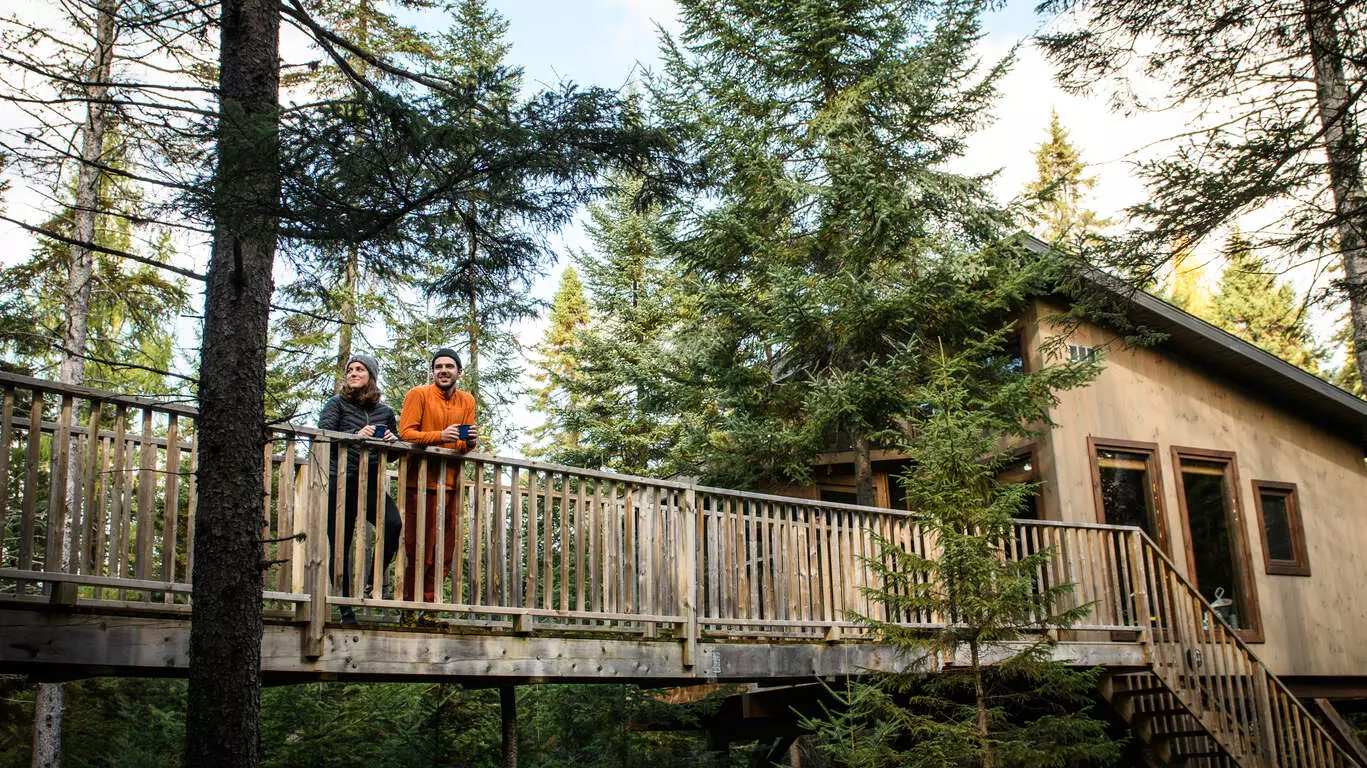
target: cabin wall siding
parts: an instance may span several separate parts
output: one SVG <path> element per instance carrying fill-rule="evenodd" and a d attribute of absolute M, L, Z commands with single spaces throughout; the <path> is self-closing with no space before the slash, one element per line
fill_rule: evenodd
<path fill-rule="evenodd" d="M 1367 472 L 1362 447 L 1331 433 L 1160 348 L 1127 349 L 1108 332 L 1086 325 L 1073 330 L 1068 343 L 1107 347 L 1101 375 L 1088 387 L 1059 394 L 1059 404 L 1050 411 L 1056 426 L 1040 444 L 1041 466 L 1046 484 L 1043 507 L 1047 517 L 1070 521 L 1097 521 L 1087 437 L 1157 443 L 1163 498 L 1164 520 L 1178 568 L 1187 572 L 1186 542 L 1177 495 L 1172 446 L 1235 451 L 1239 509 L 1261 612 L 1265 641 L 1253 649 L 1279 675 L 1367 675 L 1367 536 Z M 1252 484 L 1256 480 L 1296 483 L 1312 576 L 1267 575 Z M 1040 364 L 1039 343 L 1062 332 L 1044 318 L 1060 309 L 1041 303 L 1025 316 L 1025 330 L 1034 364 Z"/>

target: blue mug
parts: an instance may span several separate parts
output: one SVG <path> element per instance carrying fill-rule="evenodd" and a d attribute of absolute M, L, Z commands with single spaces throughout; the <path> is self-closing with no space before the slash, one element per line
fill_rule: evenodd
<path fill-rule="evenodd" d="M 386 432 L 386 425 L 375 425 L 373 437 L 380 439 L 384 439 Z"/>
<path fill-rule="evenodd" d="M 458 425 L 458 435 L 461 440 L 469 440 L 471 431 L 474 425 L 468 424 Z"/>

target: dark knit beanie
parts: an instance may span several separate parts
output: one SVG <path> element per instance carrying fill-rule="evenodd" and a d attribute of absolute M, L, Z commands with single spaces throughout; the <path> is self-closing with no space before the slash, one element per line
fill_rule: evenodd
<path fill-rule="evenodd" d="M 372 382 L 378 384 L 378 365 L 375 358 L 365 354 L 358 353 L 351 355 L 347 363 L 348 367 L 352 362 L 359 362 L 365 366 L 369 373 Z"/>
<path fill-rule="evenodd" d="M 436 359 L 440 357 L 451 357 L 455 362 L 456 367 L 458 371 L 462 370 L 460 359 L 457 354 L 453 349 L 443 347 L 434 351 L 431 357 L 431 365 L 435 365 Z"/>

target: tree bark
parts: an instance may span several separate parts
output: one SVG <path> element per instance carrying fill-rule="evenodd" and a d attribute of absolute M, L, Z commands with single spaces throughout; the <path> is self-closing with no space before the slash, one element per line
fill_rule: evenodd
<path fill-rule="evenodd" d="M 40 684 L 38 688 L 32 747 L 32 768 L 59 768 L 63 708 L 62 704 L 63 688 L 62 684 Z"/>
<path fill-rule="evenodd" d="M 969 645 L 970 653 L 970 661 L 973 673 L 976 710 L 977 711 L 976 728 L 982 749 L 982 768 L 993 768 L 995 764 L 995 759 L 991 745 L 987 711 L 986 689 L 984 683 L 980 654 L 977 642 L 970 641 Z"/>
<path fill-rule="evenodd" d="M 357 310 L 356 306 L 359 277 L 359 247 L 353 244 L 348 246 L 341 310 L 341 321 L 338 337 L 338 353 L 334 394 L 340 394 L 345 382 L 346 368 L 352 354 L 353 342 L 353 331 L 357 318 Z"/>
<path fill-rule="evenodd" d="M 500 686 L 500 695 L 502 730 L 502 755 L 504 768 L 517 768 L 518 760 L 518 739 L 516 700 L 516 686 L 508 684 Z"/>
<path fill-rule="evenodd" d="M 99 186 L 103 176 L 100 168 L 108 122 L 108 86 L 112 73 L 113 49 L 117 33 L 115 0 L 99 0 L 96 13 L 93 65 L 85 72 L 86 116 L 82 130 L 81 163 L 78 170 L 73 218 L 73 237 L 79 244 L 73 247 L 64 296 L 66 322 L 63 331 L 59 381 L 66 384 L 84 384 L 84 367 L 88 343 L 89 309 L 93 272 L 93 252 L 87 245 L 95 242 Z M 56 768 L 60 765 L 63 704 L 63 685 L 59 683 L 40 683 L 36 700 L 32 760 L 33 768 Z M 64 523 L 61 527 L 61 571 L 72 571 L 71 537 L 77 523 L 75 516 L 79 508 L 79 451 L 71 450 L 67 463 Z"/>
<path fill-rule="evenodd" d="M 197 768 L 252 768 L 259 764 L 260 656 L 263 575 L 261 529 L 263 485 L 265 358 L 281 187 L 278 162 L 279 0 L 223 0 L 221 5 L 220 102 L 214 199 L 214 239 L 206 283 L 205 316 L 199 376 L 199 503 L 196 529 L 185 764 Z"/>
<path fill-rule="evenodd" d="M 876 506 L 876 500 L 871 462 L 871 445 L 866 435 L 860 430 L 855 430 L 853 442 L 856 499 L 858 504 L 865 506 Z"/>
<path fill-rule="evenodd" d="M 1323 131 L 1336 216 L 1336 226 L 1345 274 L 1355 344 L 1357 369 L 1363 381 L 1367 381 L 1367 239 L 1367 194 L 1364 190 L 1362 176 L 1362 157 L 1357 145 L 1359 134 L 1353 116 L 1351 99 L 1345 78 L 1336 3 L 1331 0 L 1304 0 L 1304 14 L 1316 84 L 1317 107 Z"/>

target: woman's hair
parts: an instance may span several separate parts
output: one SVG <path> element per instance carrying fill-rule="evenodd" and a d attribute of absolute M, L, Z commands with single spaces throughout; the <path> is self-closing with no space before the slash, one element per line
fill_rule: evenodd
<path fill-rule="evenodd" d="M 372 406 L 380 401 L 382 394 L 373 379 L 369 377 L 363 386 L 356 388 L 343 384 L 340 393 L 343 398 L 367 406 Z"/>

